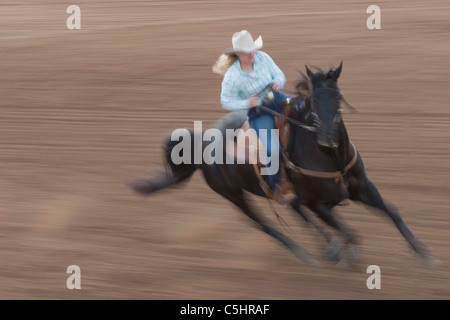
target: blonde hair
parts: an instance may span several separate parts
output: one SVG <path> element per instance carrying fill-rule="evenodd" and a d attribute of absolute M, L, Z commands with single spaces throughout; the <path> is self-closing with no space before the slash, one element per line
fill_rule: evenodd
<path fill-rule="evenodd" d="M 214 73 L 224 76 L 226 72 L 231 66 L 238 58 L 238 56 L 234 53 L 224 53 L 219 56 L 219 57 L 216 62 L 213 66 L 212 69 Z"/>

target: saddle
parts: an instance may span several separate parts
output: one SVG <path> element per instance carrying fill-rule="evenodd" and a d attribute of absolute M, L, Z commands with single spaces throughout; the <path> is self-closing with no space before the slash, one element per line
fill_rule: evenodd
<path fill-rule="evenodd" d="M 260 182 L 260 186 L 268 198 L 276 201 L 280 203 L 284 203 L 292 201 L 293 195 L 289 197 L 282 197 L 294 189 L 288 178 L 285 165 L 288 160 L 286 156 L 289 145 L 291 131 L 291 127 L 289 121 L 282 117 L 275 117 L 275 128 L 279 130 L 279 136 L 281 148 L 280 171 L 280 193 L 278 196 L 269 186 L 267 176 L 261 175 L 261 169 L 265 167 L 266 163 L 266 159 L 261 159 L 259 155 L 265 155 L 264 146 L 256 134 L 255 130 L 251 130 L 251 126 L 248 120 L 245 121 L 238 132 L 237 137 L 234 143 L 233 149 L 226 148 L 229 150 L 233 150 L 235 159 L 239 163 L 252 164 L 255 172 Z M 283 115 L 288 117 L 292 115 L 293 111 L 290 103 L 290 99 L 284 102 Z"/>

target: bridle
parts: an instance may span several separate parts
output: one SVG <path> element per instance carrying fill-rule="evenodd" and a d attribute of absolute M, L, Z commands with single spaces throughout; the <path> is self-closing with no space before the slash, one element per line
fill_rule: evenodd
<path fill-rule="evenodd" d="M 318 115 L 315 103 L 314 93 L 317 93 L 323 91 L 330 91 L 335 92 L 339 95 L 338 99 L 341 100 L 343 95 L 341 90 L 333 88 L 318 88 L 313 90 L 313 94 L 310 100 L 311 117 L 313 118 L 313 121 L 319 129 L 318 130 L 319 132 L 321 127 L 320 125 L 322 121 L 321 120 L 319 115 Z M 332 123 L 338 125 L 342 120 L 342 114 L 343 110 L 340 106 L 337 110 L 335 115 L 332 121 Z M 333 137 L 326 133 L 322 131 L 320 133 L 330 140 L 331 144 L 330 144 L 333 149 L 337 148 L 338 144 L 337 142 L 333 140 Z"/>
<path fill-rule="evenodd" d="M 332 141 L 331 147 L 338 163 L 339 171 L 331 172 L 324 172 L 305 169 L 293 164 L 290 160 L 286 150 L 282 150 L 282 155 L 285 159 L 287 168 L 300 174 L 320 178 L 329 178 L 334 179 L 335 182 L 340 184 L 342 194 L 348 194 L 348 185 L 347 172 L 356 164 L 358 157 L 358 153 L 354 145 L 350 142 L 353 148 L 353 156 L 350 162 L 345 167 L 338 150 L 338 144 Z M 304 123 L 285 115 L 264 106 L 259 107 L 275 116 L 283 118 L 297 126 L 312 132 L 319 132 L 320 126 L 321 121 L 315 106 L 313 97 L 309 98 L 310 108 L 310 112 L 312 119 L 313 125 L 307 125 Z M 313 91 L 324 90 L 329 90 L 338 91 L 340 100 L 353 112 L 357 110 L 351 106 L 344 98 L 342 93 L 339 89 L 331 88 L 318 88 Z M 342 116 L 343 108 L 339 107 L 333 121 L 334 122 L 338 123 L 342 121 Z M 281 90 L 288 93 L 292 93 L 299 96 L 298 92 L 295 92 L 287 90 Z M 257 94 L 259 95 L 272 85 L 268 84 L 263 90 Z M 320 132 L 322 134 L 329 137 L 326 133 Z"/>

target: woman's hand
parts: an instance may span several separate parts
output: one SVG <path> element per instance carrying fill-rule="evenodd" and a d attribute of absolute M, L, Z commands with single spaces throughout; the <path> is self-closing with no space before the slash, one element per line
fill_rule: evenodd
<path fill-rule="evenodd" d="M 251 108 L 255 107 L 260 106 L 260 101 L 258 96 L 256 95 L 252 95 L 248 100 L 250 106 L 248 107 Z"/>
<path fill-rule="evenodd" d="M 280 85 L 276 83 L 273 83 L 271 86 L 271 88 L 275 91 L 281 91 L 282 89 Z"/>

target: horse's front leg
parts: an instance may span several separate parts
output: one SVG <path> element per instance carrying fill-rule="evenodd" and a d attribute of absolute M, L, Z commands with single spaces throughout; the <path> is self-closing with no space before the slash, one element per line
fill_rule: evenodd
<path fill-rule="evenodd" d="M 327 258 L 333 260 L 341 260 L 340 253 L 340 249 L 337 238 L 333 234 L 329 232 L 321 225 L 315 222 L 301 207 L 300 203 L 294 202 L 291 206 L 305 221 L 309 225 L 311 225 L 322 235 L 326 242 L 326 246 L 323 250 Z"/>
<path fill-rule="evenodd" d="M 353 190 L 350 194 L 350 199 L 361 202 L 367 205 L 381 210 L 393 221 L 397 228 L 413 249 L 420 257 L 428 260 L 432 257 L 431 253 L 426 248 L 422 241 L 411 231 L 395 208 L 389 207 L 385 204 L 376 186 L 366 177 L 365 177 L 356 190 Z"/>
<path fill-rule="evenodd" d="M 350 243 L 357 244 L 357 238 L 354 232 L 351 231 L 339 218 L 335 213 L 331 210 L 332 206 L 319 203 L 308 204 L 309 209 L 316 213 L 318 217 L 330 226 L 340 232 L 344 239 L 346 243 Z"/>
<path fill-rule="evenodd" d="M 325 229 L 320 225 L 316 223 L 311 218 L 306 212 L 302 210 L 301 205 L 300 203 L 296 202 L 295 202 L 291 204 L 291 207 L 304 219 L 306 223 L 313 226 L 325 239 L 328 245 L 329 244 L 333 241 L 333 236 Z"/>
<path fill-rule="evenodd" d="M 333 239 L 328 245 L 326 251 L 328 256 L 332 257 L 335 260 L 343 261 L 344 263 L 357 261 L 358 255 L 358 240 L 355 233 L 339 219 L 339 218 L 331 209 L 333 206 L 320 203 L 307 204 L 311 210 L 316 213 L 319 218 L 327 224 L 335 229 L 340 233 L 344 240 L 344 247 L 341 248 L 340 241 Z"/>

